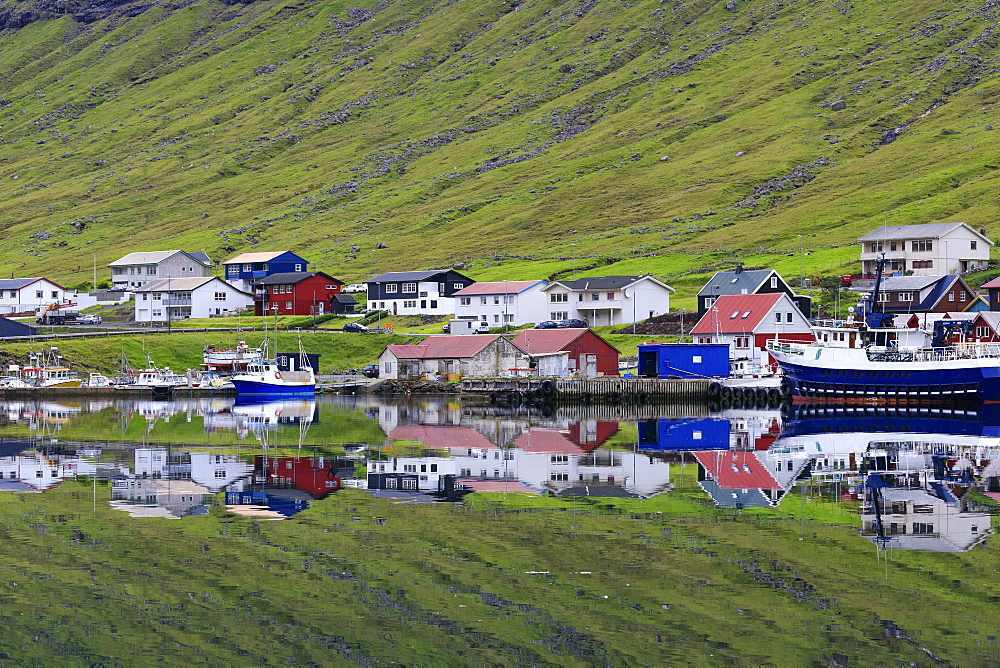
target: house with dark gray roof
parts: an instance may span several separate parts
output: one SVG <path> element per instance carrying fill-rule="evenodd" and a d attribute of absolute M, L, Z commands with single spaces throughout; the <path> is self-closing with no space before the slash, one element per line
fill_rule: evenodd
<path fill-rule="evenodd" d="M 938 313 L 964 311 L 975 301 L 977 296 L 961 276 L 953 273 L 946 276 L 890 276 L 883 279 L 880 285 L 878 303 L 881 311 L 885 313 Z"/>
<path fill-rule="evenodd" d="M 748 295 L 784 292 L 794 302 L 803 316 L 807 319 L 812 318 L 811 297 L 796 294 L 783 278 L 773 269 L 763 269 L 745 270 L 739 263 L 734 270 L 717 272 L 702 288 L 697 295 L 698 315 L 701 319 L 709 310 L 719 297 L 729 295 Z"/>
<path fill-rule="evenodd" d="M 903 273 L 911 272 L 915 275 L 941 275 L 949 273 L 967 273 L 986 265 L 990 258 L 990 248 L 994 243 L 985 236 L 985 228 L 975 229 L 963 222 L 886 226 L 878 228 L 859 238 L 862 247 L 860 257 L 865 275 L 875 273 L 877 260 L 884 254 L 886 261 L 885 271 Z"/>
<path fill-rule="evenodd" d="M 442 315 L 455 313 L 455 293 L 473 284 L 474 280 L 452 269 L 442 270 L 414 271 L 385 273 L 366 281 L 368 305 L 369 310 L 386 310 L 395 315 Z"/>
<path fill-rule="evenodd" d="M 40 308 L 53 304 L 68 305 L 73 294 L 57 283 L 42 277 L 20 278 L 0 279 L 0 313 L 7 314 L 19 314 L 34 313 Z"/>
<path fill-rule="evenodd" d="M 591 326 L 629 324 L 667 313 L 673 288 L 650 275 L 610 276 L 586 277 L 570 280 L 557 280 L 544 287 L 540 291 L 547 303 L 549 320 L 581 319 Z"/>

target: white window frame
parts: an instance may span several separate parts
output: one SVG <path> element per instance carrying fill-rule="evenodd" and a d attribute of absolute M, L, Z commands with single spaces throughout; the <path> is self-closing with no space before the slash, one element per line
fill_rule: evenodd
<path fill-rule="evenodd" d="M 398 285 L 393 283 L 385 284 L 385 294 L 392 294 L 398 292 Z"/>

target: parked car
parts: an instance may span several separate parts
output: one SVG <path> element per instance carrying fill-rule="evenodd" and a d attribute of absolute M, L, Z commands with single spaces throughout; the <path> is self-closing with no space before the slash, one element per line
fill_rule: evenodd
<path fill-rule="evenodd" d="M 369 378 L 379 378 L 379 366 L 377 363 L 373 363 L 364 366 L 361 371 L 362 375 Z"/>
<path fill-rule="evenodd" d="M 559 321 L 556 325 L 556 328 L 587 328 L 588 324 L 584 321 L 579 319 L 567 319 Z"/>
<path fill-rule="evenodd" d="M 534 328 L 539 329 L 545 329 L 554 328 L 558 327 L 558 322 L 553 320 L 545 320 L 547 321 L 542 321 L 536 324 Z"/>
<path fill-rule="evenodd" d="M 348 322 L 343 325 L 342 330 L 344 332 L 348 332 L 365 333 L 370 331 L 368 327 L 355 322 Z"/>
<path fill-rule="evenodd" d="M 94 314 L 87 314 L 80 316 L 77 320 L 77 324 L 101 324 L 102 320 L 101 316 Z"/>
<path fill-rule="evenodd" d="M 367 284 L 349 284 L 343 288 L 342 293 L 352 293 L 367 292 Z"/>

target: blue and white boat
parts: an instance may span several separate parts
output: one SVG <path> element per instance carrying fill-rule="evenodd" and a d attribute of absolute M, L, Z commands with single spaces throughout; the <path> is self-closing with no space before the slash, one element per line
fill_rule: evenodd
<path fill-rule="evenodd" d="M 814 329 L 817 341 L 807 344 L 772 342 L 767 349 L 783 371 L 782 390 L 806 401 L 828 401 L 876 403 L 942 402 L 1000 400 L 1000 343 L 964 342 L 972 320 L 938 320 L 931 331 L 915 328 L 898 328 L 891 325 L 892 316 L 875 311 L 874 305 L 878 304 L 881 273 L 880 261 L 873 292 L 859 304 L 860 321 L 822 323 Z"/>
<path fill-rule="evenodd" d="M 316 382 L 313 368 L 306 366 L 298 370 L 288 371 L 282 371 L 276 362 L 272 361 L 251 362 L 244 373 L 233 376 L 229 379 L 233 384 L 238 395 L 315 395 Z"/>

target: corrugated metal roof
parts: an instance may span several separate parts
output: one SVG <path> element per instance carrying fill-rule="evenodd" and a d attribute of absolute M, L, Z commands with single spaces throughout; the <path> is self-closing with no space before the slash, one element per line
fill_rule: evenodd
<path fill-rule="evenodd" d="M 38 281 L 43 280 L 40 276 L 35 278 L 22 278 L 0 279 L 0 290 L 15 290 L 20 289 Z"/>
<path fill-rule="evenodd" d="M 493 334 L 481 335 L 445 335 L 428 337 L 423 343 L 414 345 L 392 345 L 386 346 L 397 359 L 445 359 L 470 358 L 501 337 Z"/>
<path fill-rule="evenodd" d="M 474 284 L 454 293 L 454 296 L 493 295 L 517 294 L 534 286 L 540 284 L 544 286 L 548 283 L 543 280 L 537 280 L 533 281 L 511 281 L 489 282 L 479 282 Z"/>
<path fill-rule="evenodd" d="M 784 293 L 755 294 L 722 295 L 698 322 L 692 330 L 691 334 L 712 334 L 716 332 L 731 334 L 752 333 L 782 298 L 788 300 L 789 307 L 796 307 Z"/>
<path fill-rule="evenodd" d="M 167 292 L 182 291 L 188 291 L 196 289 L 209 282 L 216 280 L 222 280 L 212 276 L 172 278 L 159 279 L 145 284 L 141 287 L 133 290 L 140 293 L 159 291 Z"/>
<path fill-rule="evenodd" d="M 570 280 L 559 280 L 545 287 L 546 291 L 556 284 L 571 290 L 619 290 L 643 280 L 651 281 L 672 292 L 674 289 L 649 275 L 639 275 L 637 276 L 611 276 L 587 277 Z"/>
<path fill-rule="evenodd" d="M 983 284 L 980 288 L 1000 288 L 1000 277 L 997 277 Z"/>
<path fill-rule="evenodd" d="M 922 290 L 936 283 L 941 280 L 944 276 L 889 276 L 882 279 L 880 286 L 880 291 L 918 290 Z"/>
<path fill-rule="evenodd" d="M 585 450 L 575 443 L 564 433 L 555 430 L 533 428 L 514 439 L 513 444 L 526 452 L 535 453 L 570 454 L 585 454 Z"/>
<path fill-rule="evenodd" d="M 753 294 L 772 274 L 777 275 L 774 270 L 768 269 L 764 270 L 738 270 L 717 272 L 710 280 L 698 293 L 697 297 L 707 297 L 740 294 Z M 778 276 L 779 280 L 784 281 Z"/>
<path fill-rule="evenodd" d="M 721 487 L 729 489 L 783 489 L 772 473 L 761 460 L 758 452 L 732 451 L 698 451 L 693 453 L 697 460 L 714 480 L 718 482 Z"/>
<path fill-rule="evenodd" d="M 448 270 L 432 270 L 428 271 L 391 272 L 385 273 L 365 282 L 368 283 L 383 283 L 405 281 L 415 281 L 424 280 L 436 276 L 446 274 Z"/>
<path fill-rule="evenodd" d="M 560 328 L 556 329 L 530 329 L 520 332 L 513 340 L 514 345 L 529 354 L 548 354 L 562 351 L 588 330 L 583 328 Z"/>
<path fill-rule="evenodd" d="M 288 252 L 289 251 L 279 251 L 275 252 L 260 252 L 244 253 L 224 262 L 223 265 L 247 263 L 251 264 L 256 263 L 267 262 L 276 258 Z"/>
<path fill-rule="evenodd" d="M 859 238 L 860 242 L 872 241 L 922 239 L 931 239 L 938 238 L 959 227 L 965 227 L 987 242 L 993 244 L 990 240 L 970 226 L 963 222 L 953 222 L 949 223 L 931 223 L 911 225 L 901 225 L 881 227 Z"/>
<path fill-rule="evenodd" d="M 256 282 L 260 285 L 287 284 L 293 284 L 314 276 L 320 276 L 330 281 L 343 284 L 343 282 L 330 276 L 324 272 L 318 271 L 311 271 L 307 272 L 285 272 L 272 274 Z"/>
<path fill-rule="evenodd" d="M 166 251 L 158 251 L 136 252 L 130 253 L 109 264 L 108 266 L 123 266 L 146 264 L 157 264 L 183 251 L 177 250 L 168 250 Z"/>

